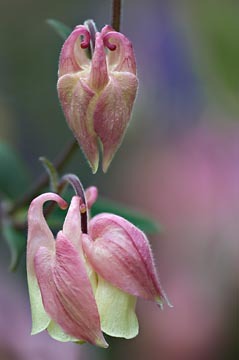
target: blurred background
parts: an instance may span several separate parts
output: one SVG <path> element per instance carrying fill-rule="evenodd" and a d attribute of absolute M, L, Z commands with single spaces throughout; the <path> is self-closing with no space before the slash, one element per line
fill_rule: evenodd
<path fill-rule="evenodd" d="M 0 251 L 0 360 L 48 360 L 52 359 L 85 360 L 103 359 L 198 360 L 232 360 L 239 359 L 239 67 L 239 2 L 234 0 L 206 1 L 178 0 L 124 0 L 121 31 L 133 42 L 137 61 L 140 86 L 132 120 L 123 143 L 106 175 L 100 171 L 93 177 L 79 149 L 65 170 L 79 174 L 84 186 L 97 185 L 101 195 L 147 213 L 161 223 L 161 233 L 150 238 L 162 284 L 174 307 L 160 312 L 154 304 L 138 300 L 137 312 L 140 324 L 140 335 L 133 340 L 109 339 L 110 347 L 107 351 L 88 345 L 62 344 L 50 339 L 45 333 L 30 337 L 31 318 L 25 276 L 24 255 L 16 272 L 9 273 L 10 252 L 6 242 L 1 238 Z M 62 41 L 46 23 L 46 19 L 52 18 L 60 20 L 72 28 L 92 17 L 100 28 L 111 21 L 111 1 L 73 0 L 64 1 L 0 0 L 0 9 L 0 179 L 1 197 L 8 200 L 23 193 L 44 170 L 38 160 L 39 156 L 47 156 L 52 161 L 72 136 L 59 105 L 56 90 L 58 59 Z"/>

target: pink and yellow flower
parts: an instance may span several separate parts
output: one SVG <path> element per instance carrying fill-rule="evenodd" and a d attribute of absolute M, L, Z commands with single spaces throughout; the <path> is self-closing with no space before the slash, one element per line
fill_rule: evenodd
<path fill-rule="evenodd" d="M 63 209 L 67 207 L 66 203 L 59 195 L 52 193 L 46 193 L 33 200 L 30 207 L 28 217 L 27 273 L 32 315 L 32 335 L 47 329 L 52 337 L 60 341 L 84 341 L 104 347 L 108 347 L 102 332 L 112 336 L 130 338 L 136 336 L 138 332 L 138 322 L 135 312 L 135 308 L 137 297 L 154 301 L 161 306 L 163 300 L 167 300 L 160 285 L 156 271 L 149 243 L 144 233 L 126 220 L 119 216 L 103 213 L 92 218 L 88 224 L 88 234 L 82 234 L 81 219 L 82 203 L 80 196 L 73 197 L 63 225 L 63 229 L 59 231 L 55 239 L 43 215 L 43 203 L 49 200 L 55 201 Z M 96 188 L 91 187 L 86 193 L 89 207 L 97 197 Z"/>
<path fill-rule="evenodd" d="M 103 157 L 102 170 L 106 172 L 111 161 L 122 140 L 129 122 L 133 105 L 136 95 L 138 84 L 136 73 L 136 67 L 135 58 L 131 42 L 122 34 L 115 31 L 108 25 L 95 34 L 89 31 L 88 27 L 84 25 L 78 25 L 64 43 L 60 56 L 57 88 L 60 101 L 67 121 L 82 149 L 94 173 L 97 171 L 99 162 L 99 141 L 102 148 Z M 90 44 L 93 44 L 92 60 L 87 54 Z"/>

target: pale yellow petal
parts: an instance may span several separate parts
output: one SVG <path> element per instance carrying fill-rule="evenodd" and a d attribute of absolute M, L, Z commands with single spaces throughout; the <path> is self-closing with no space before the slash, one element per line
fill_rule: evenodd
<path fill-rule="evenodd" d="M 47 329 L 50 336 L 54 339 L 58 341 L 64 342 L 68 342 L 70 341 L 72 342 L 79 341 L 79 339 L 77 339 L 65 333 L 59 325 L 53 321 L 51 321 Z"/>
<path fill-rule="evenodd" d="M 32 329 L 31 334 L 33 335 L 38 333 L 46 329 L 50 321 L 50 318 L 47 314 L 44 308 L 42 301 L 41 293 L 38 284 L 36 277 L 28 273 L 28 284 L 30 301 L 32 317 Z"/>
<path fill-rule="evenodd" d="M 138 321 L 135 313 L 136 297 L 125 293 L 99 277 L 97 289 L 95 295 L 101 322 L 101 327 L 102 331 L 111 336 L 124 338 L 129 339 L 137 336 L 138 332 Z"/>

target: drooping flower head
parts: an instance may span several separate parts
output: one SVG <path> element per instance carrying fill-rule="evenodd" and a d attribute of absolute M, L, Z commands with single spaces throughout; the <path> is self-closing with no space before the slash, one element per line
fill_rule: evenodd
<path fill-rule="evenodd" d="M 73 197 L 64 222 L 63 228 L 57 235 L 55 240 L 47 224 L 42 211 L 44 202 L 50 200 L 56 201 L 61 208 L 65 208 L 67 204 L 58 194 L 48 193 L 39 196 L 31 202 L 28 217 L 27 274 L 32 313 L 32 335 L 47 329 L 52 338 L 62 341 L 85 341 L 107 348 L 102 332 L 112 336 L 130 338 L 136 336 L 138 332 L 138 322 L 135 312 L 135 308 L 137 297 L 154 301 L 161 306 L 163 301 L 167 299 L 160 285 L 154 264 L 151 250 L 145 234 L 128 221 L 119 216 L 103 213 L 94 217 L 86 224 L 81 224 L 86 220 L 87 208 L 91 206 L 97 197 L 97 188 L 91 187 L 86 192 L 86 205 L 80 196 Z"/>
<path fill-rule="evenodd" d="M 51 200 L 56 201 L 62 209 L 67 206 L 65 201 L 56 194 L 50 193 L 46 193 L 33 200 L 30 207 L 28 217 L 28 224 L 27 267 L 28 283 L 32 314 L 32 334 L 38 333 L 47 328 L 50 335 L 54 338 L 61 341 L 87 341 L 93 344 L 105 347 L 107 346 L 100 328 L 100 320 L 98 311 L 92 288 L 85 264 L 82 248 L 81 215 L 80 217 L 80 198 L 76 197 L 73 199 L 64 223 L 62 231 L 59 232 L 55 240 L 44 218 L 42 210 L 44 202 Z"/>
<path fill-rule="evenodd" d="M 102 149 L 102 163 L 103 171 L 106 172 L 111 161 L 122 140 L 129 122 L 133 105 L 136 95 L 138 84 L 136 73 L 136 67 L 135 58 L 131 42 L 122 34 L 113 30 L 108 24 L 100 32 L 96 32 L 94 25 L 90 20 L 83 25 L 77 26 L 64 43 L 59 60 L 58 83 L 58 95 L 67 121 L 82 149 L 94 173 L 97 171 L 99 162 L 99 142 Z M 92 58 L 88 57 L 91 51 Z"/>

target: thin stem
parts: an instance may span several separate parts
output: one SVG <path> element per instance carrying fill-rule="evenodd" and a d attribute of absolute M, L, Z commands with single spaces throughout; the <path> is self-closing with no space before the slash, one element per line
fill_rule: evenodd
<path fill-rule="evenodd" d="M 121 12 L 122 1 L 123 0 L 113 0 L 112 9 L 112 26 L 115 31 L 120 31 Z"/>
<path fill-rule="evenodd" d="M 32 199 L 38 195 L 41 189 L 45 187 L 48 183 L 49 181 L 49 177 L 47 173 L 43 173 L 40 177 L 27 192 L 15 202 L 8 212 L 9 215 L 13 215 L 14 213 L 25 205 L 28 205 Z M 70 143 L 68 143 L 66 147 L 59 156 L 53 163 L 57 171 L 61 171 L 72 156 L 77 148 L 78 148 L 78 144 L 74 138 Z"/>

